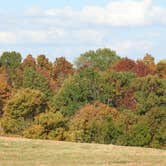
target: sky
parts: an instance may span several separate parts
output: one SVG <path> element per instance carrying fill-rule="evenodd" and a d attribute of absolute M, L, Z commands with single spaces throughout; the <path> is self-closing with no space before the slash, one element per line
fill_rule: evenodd
<path fill-rule="evenodd" d="M 0 55 L 5 51 L 16 51 L 21 53 L 24 58 L 26 55 L 31 54 L 35 57 L 40 54 L 45 54 L 52 62 L 58 57 L 63 56 L 72 62 L 81 54 L 89 50 L 94 50 L 100 48 L 109 48 L 116 51 L 119 56 L 135 59 L 143 58 L 146 53 L 150 53 L 158 61 L 166 58 L 165 54 L 166 50 L 165 44 L 166 42 L 166 0 L 80 0 L 82 1 L 76 0 L 0 0 Z"/>

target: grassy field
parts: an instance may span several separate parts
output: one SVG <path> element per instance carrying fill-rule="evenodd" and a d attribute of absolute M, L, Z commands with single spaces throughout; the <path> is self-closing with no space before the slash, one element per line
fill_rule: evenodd
<path fill-rule="evenodd" d="M 106 165 L 119 166 L 123 165 L 126 166 L 166 166 L 166 151 L 162 150 L 144 148 L 130 147 L 126 147 L 110 145 L 88 144 L 73 143 L 41 140 L 33 140 L 18 138 L 12 138 L 0 137 L 0 166 L 72 166 L 87 165 L 91 165 L 108 166 Z"/>

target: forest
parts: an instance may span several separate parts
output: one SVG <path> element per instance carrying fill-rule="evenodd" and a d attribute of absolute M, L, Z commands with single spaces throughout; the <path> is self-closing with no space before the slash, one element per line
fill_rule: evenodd
<path fill-rule="evenodd" d="M 73 63 L 69 62 L 65 57 L 57 57 L 53 63 L 44 55 L 39 55 L 35 58 L 29 54 L 23 59 L 21 54 L 15 51 L 5 52 L 0 56 L 0 135 L 9 135 L 18 136 L 35 139 L 46 139 L 62 141 L 80 142 L 121 145 L 130 146 L 140 146 L 158 148 L 166 148 L 166 60 L 161 60 L 156 63 L 153 56 L 147 53 L 143 59 L 133 60 L 126 57 L 121 57 L 113 50 L 106 48 L 92 50 L 82 53 Z"/>

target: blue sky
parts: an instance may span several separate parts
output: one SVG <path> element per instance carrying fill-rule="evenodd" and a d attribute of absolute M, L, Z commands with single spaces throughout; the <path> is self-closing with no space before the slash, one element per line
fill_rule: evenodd
<path fill-rule="evenodd" d="M 81 1 L 75 0 L 13 0 L 0 0 L 0 54 L 4 51 L 10 51 L 15 50 L 21 53 L 24 57 L 30 53 L 35 57 L 40 54 L 46 54 L 52 61 L 59 56 L 65 56 L 68 60 L 72 61 L 82 53 L 88 50 L 106 47 L 113 49 L 121 56 L 127 56 L 134 59 L 142 58 L 147 52 L 153 55 L 157 61 L 165 58 L 166 46 L 165 48 L 166 38 L 166 1 L 162 0 L 83 0 Z"/>

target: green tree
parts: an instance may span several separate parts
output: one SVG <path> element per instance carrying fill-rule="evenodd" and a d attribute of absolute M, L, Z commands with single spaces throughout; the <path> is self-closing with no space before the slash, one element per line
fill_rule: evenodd
<path fill-rule="evenodd" d="M 115 141 L 116 144 L 121 145 L 128 145 L 128 135 L 131 129 L 139 120 L 139 116 L 134 112 L 130 110 L 123 110 L 124 111 L 120 112 L 120 115 L 119 116 L 114 123 L 115 125 L 116 131 L 117 129 L 118 136 L 116 140 Z"/>
<path fill-rule="evenodd" d="M 45 94 L 47 98 L 50 94 L 50 92 L 48 80 L 43 76 L 35 71 L 33 68 L 25 68 L 24 72 L 23 73 L 23 87 L 26 88 L 34 89 L 39 90 Z"/>
<path fill-rule="evenodd" d="M 89 102 L 96 100 L 98 95 L 97 88 L 97 81 L 98 77 L 97 73 L 90 69 L 88 69 L 74 75 L 65 80 L 62 86 L 55 96 L 53 98 L 52 102 L 55 109 L 60 111 L 63 114 L 69 116 L 73 115 L 75 112 L 77 110 L 83 105 Z"/>
<path fill-rule="evenodd" d="M 148 112 L 147 113 L 145 116 L 145 121 L 147 121 L 150 131 L 152 138 L 150 146 L 152 147 L 159 148 L 164 147 L 166 144 L 166 130 L 165 126 L 166 122 L 166 111 L 165 106 L 161 106 L 163 107 L 154 107 Z"/>
<path fill-rule="evenodd" d="M 166 60 L 162 60 L 158 62 L 157 67 L 157 73 L 159 77 L 166 78 Z"/>
<path fill-rule="evenodd" d="M 138 122 L 137 124 L 133 125 L 131 129 L 128 134 L 128 140 L 127 145 L 132 146 L 148 146 L 150 144 L 151 140 L 151 135 L 150 130 L 147 123 L 145 122 Z"/>
<path fill-rule="evenodd" d="M 118 61 L 119 59 L 120 61 L 120 57 L 116 54 L 116 52 L 106 48 L 102 49 L 99 49 L 95 51 L 91 51 L 85 52 L 86 53 L 80 55 L 80 57 L 76 60 L 75 64 L 76 63 L 77 68 L 81 68 L 85 66 L 91 67 L 97 69 L 101 70 L 101 71 L 105 70 L 109 67 L 114 63 Z"/>
<path fill-rule="evenodd" d="M 157 106 L 161 106 L 165 105 L 166 101 L 165 88 L 166 90 L 166 80 L 164 79 L 160 79 L 159 77 L 155 76 L 149 76 L 151 75 L 142 78 L 139 78 L 132 82 L 133 86 L 135 90 L 135 96 L 137 103 L 137 110 L 140 114 L 144 114 L 152 108 Z"/>
<path fill-rule="evenodd" d="M 0 66 L 4 67 L 6 69 L 6 73 L 8 76 L 9 81 L 10 79 L 10 84 L 15 87 L 15 85 L 17 81 L 17 77 L 16 70 L 20 67 L 22 58 L 20 53 L 18 53 L 14 51 L 10 52 L 5 52 L 1 55 L 3 56 L 0 56 Z"/>
<path fill-rule="evenodd" d="M 15 69 L 21 65 L 21 61 L 22 59 L 21 54 L 14 51 L 10 52 L 5 52 L 1 55 L 3 56 L 0 56 L 0 65 L 3 66 L 7 67 L 9 69 L 13 69 L 11 70 Z"/>

